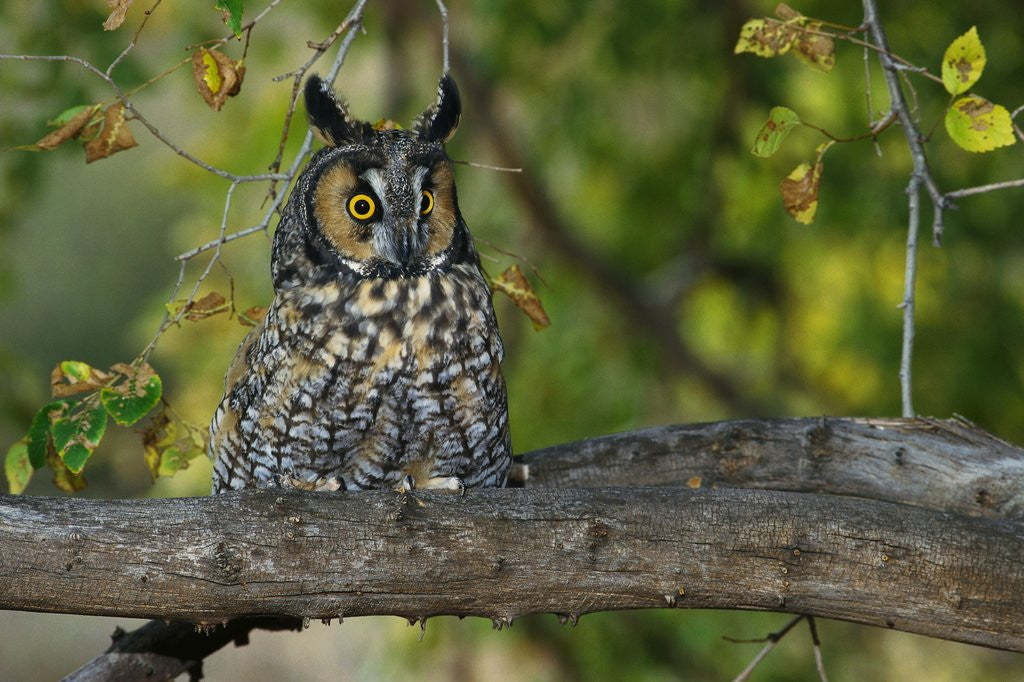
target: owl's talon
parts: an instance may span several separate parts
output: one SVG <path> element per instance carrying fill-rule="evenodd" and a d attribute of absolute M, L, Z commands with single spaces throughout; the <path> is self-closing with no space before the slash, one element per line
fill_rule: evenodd
<path fill-rule="evenodd" d="M 414 477 L 410 475 L 405 475 L 402 479 L 397 489 L 400 492 L 408 492 L 414 490 L 416 487 L 416 485 Z"/>

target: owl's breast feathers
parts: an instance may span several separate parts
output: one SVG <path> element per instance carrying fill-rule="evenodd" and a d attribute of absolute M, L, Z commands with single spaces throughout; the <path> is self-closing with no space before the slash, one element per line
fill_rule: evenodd
<path fill-rule="evenodd" d="M 406 279 L 369 279 L 280 289 L 262 327 L 243 342 L 226 380 L 225 396 L 211 426 L 215 491 L 250 486 L 291 485 L 356 489 L 393 487 L 407 475 L 417 478 L 458 477 L 467 485 L 504 485 L 511 456 L 508 428 L 506 390 L 499 366 L 503 353 L 487 285 L 475 263 L 459 263 L 448 270 Z"/>

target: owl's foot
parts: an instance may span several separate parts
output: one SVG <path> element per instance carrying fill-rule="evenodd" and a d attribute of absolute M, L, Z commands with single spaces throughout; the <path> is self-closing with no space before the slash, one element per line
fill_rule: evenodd
<path fill-rule="evenodd" d="M 460 496 L 465 494 L 465 486 L 463 482 L 460 478 L 454 476 L 448 477 L 434 477 L 426 479 L 423 483 L 418 483 L 414 477 L 410 475 L 405 475 L 396 489 L 399 492 L 406 492 L 418 489 L 422 490 L 427 489 L 431 489 L 444 490 L 452 492 L 457 492 Z"/>

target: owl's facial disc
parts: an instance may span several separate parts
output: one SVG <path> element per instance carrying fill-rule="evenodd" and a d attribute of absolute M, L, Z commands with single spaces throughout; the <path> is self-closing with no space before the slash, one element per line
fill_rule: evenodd
<path fill-rule="evenodd" d="M 420 158 L 404 156 L 388 164 L 386 155 L 379 163 L 357 163 L 344 157 L 323 172 L 315 189 L 313 210 L 320 232 L 332 250 L 348 268 L 367 275 L 384 273 L 388 276 L 402 276 L 425 271 L 452 242 L 457 218 L 451 163 L 445 158 Z"/>

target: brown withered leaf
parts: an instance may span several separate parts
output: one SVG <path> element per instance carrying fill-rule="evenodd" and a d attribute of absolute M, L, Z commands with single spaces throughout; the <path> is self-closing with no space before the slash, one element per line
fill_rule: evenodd
<path fill-rule="evenodd" d="M 265 306 L 254 306 L 238 314 L 238 322 L 244 326 L 257 326 L 262 322 L 269 308 Z"/>
<path fill-rule="evenodd" d="M 51 150 L 71 139 L 78 137 L 82 130 L 88 123 L 95 111 L 95 107 L 87 107 L 72 118 L 65 124 L 58 129 L 45 136 L 35 143 L 38 148 L 47 150 Z"/>
<path fill-rule="evenodd" d="M 63 361 L 56 364 L 50 375 L 51 393 L 54 398 L 64 398 L 95 390 L 104 385 L 110 378 L 110 374 L 94 368 L 83 362 L 73 361 Z"/>
<path fill-rule="evenodd" d="M 197 90 L 205 102 L 215 111 L 219 111 L 228 97 L 233 97 L 239 93 L 245 72 L 244 64 L 240 61 L 236 62 L 221 52 L 214 49 L 201 48 L 192 54 L 194 80 Z"/>
<path fill-rule="evenodd" d="M 105 110 L 102 123 L 93 124 L 83 131 L 83 135 L 88 136 L 95 132 L 95 136 L 84 145 L 87 163 L 106 158 L 115 153 L 137 146 L 137 143 L 125 122 L 125 109 L 123 104 L 119 102 L 112 105 Z"/>
<path fill-rule="evenodd" d="M 829 141 L 818 146 L 817 150 L 817 157 L 813 165 L 806 162 L 801 163 L 781 182 L 780 189 L 785 210 L 797 221 L 804 224 L 809 224 L 813 222 L 817 207 L 820 182 L 823 170 L 823 157 L 826 151 L 833 145 L 835 141 Z"/>
<path fill-rule="evenodd" d="M 226 312 L 230 309 L 224 296 L 216 292 L 211 292 L 205 296 L 192 302 L 185 307 L 184 318 L 190 321 L 197 321 Z"/>
<path fill-rule="evenodd" d="M 103 24 L 104 30 L 109 31 L 115 30 L 121 26 L 125 20 L 126 12 L 134 0 L 107 0 L 106 4 L 112 10 L 110 14 Z"/>
<path fill-rule="evenodd" d="M 543 308 L 542 304 L 518 264 L 513 264 L 497 277 L 490 280 L 492 289 L 502 292 L 509 296 L 517 307 L 531 319 L 534 329 L 538 331 L 550 326 L 550 320 Z"/>

